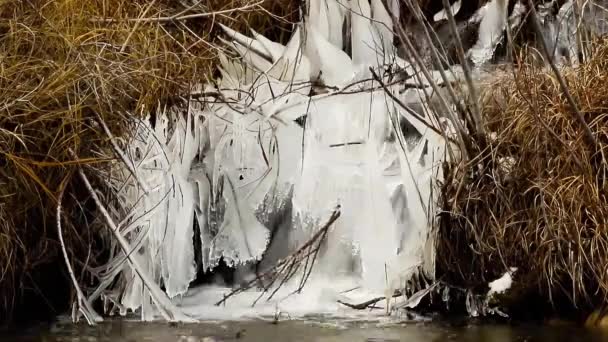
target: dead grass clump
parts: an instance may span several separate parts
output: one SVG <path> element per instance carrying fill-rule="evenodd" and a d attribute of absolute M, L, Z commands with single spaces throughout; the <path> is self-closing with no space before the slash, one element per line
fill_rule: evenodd
<path fill-rule="evenodd" d="M 220 22 L 242 31 L 248 26 L 275 39 L 285 39 L 298 13 L 298 3 L 291 0 L 202 0 L 103 0 L 75 1 L 6 0 L 0 2 L 0 261 L 0 321 L 7 319 L 29 293 L 39 293 L 41 307 L 52 300 L 53 284 L 40 284 L 31 275 L 61 260 L 54 224 L 54 214 L 57 194 L 65 187 L 64 210 L 67 222 L 64 235 L 69 252 L 77 270 L 94 263 L 104 243 L 103 236 L 94 230 L 96 216 L 81 185 L 71 179 L 76 165 L 102 170 L 115 160 L 109 137 L 101 128 L 102 121 L 108 126 L 113 136 L 121 138 L 137 118 L 153 112 L 156 107 L 177 100 L 197 83 L 212 75 L 218 50 L 217 37 Z M 71 157 L 69 150 L 74 151 L 78 158 Z"/>
<path fill-rule="evenodd" d="M 441 220 L 438 264 L 445 279 L 450 283 L 469 288 L 479 288 L 500 276 L 510 267 L 517 267 L 516 285 L 521 293 L 535 293 L 553 302 L 558 296 L 572 307 L 585 308 L 588 304 L 606 300 L 608 293 L 608 198 L 606 147 L 608 143 L 608 75 L 605 71 L 608 66 L 608 40 L 594 42 L 593 57 L 581 66 L 562 71 L 568 87 L 593 135 L 595 143 L 585 138 L 585 131 L 551 70 L 527 65 L 485 87 L 483 118 L 488 137 L 473 140 L 476 150 L 471 162 L 465 168 L 447 164 L 442 204 L 445 210 Z"/>

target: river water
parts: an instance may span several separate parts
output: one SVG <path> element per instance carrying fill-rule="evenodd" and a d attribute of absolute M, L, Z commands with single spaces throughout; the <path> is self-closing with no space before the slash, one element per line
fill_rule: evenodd
<path fill-rule="evenodd" d="M 198 342 L 243 341 L 262 342 L 279 341 L 360 342 L 427 341 L 439 342 L 446 341 L 488 342 L 569 341 L 608 341 L 608 333 L 584 329 L 579 327 L 562 325 L 558 326 L 524 325 L 513 326 L 507 325 L 446 324 L 440 323 L 409 323 L 397 324 L 361 323 L 330 321 L 326 322 L 286 321 L 275 323 L 267 321 L 223 322 L 212 322 L 184 325 L 171 325 L 164 323 L 142 323 L 124 320 L 113 320 L 94 327 L 83 324 L 72 324 L 66 321 L 57 323 L 50 326 L 40 327 L 11 336 L 0 336 L 0 341 L 31 342 L 102 342 Z"/>

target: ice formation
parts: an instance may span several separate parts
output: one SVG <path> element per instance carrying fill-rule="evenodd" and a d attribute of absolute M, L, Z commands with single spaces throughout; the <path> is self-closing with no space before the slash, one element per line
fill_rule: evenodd
<path fill-rule="evenodd" d="M 488 285 L 490 289 L 488 292 L 487 296 L 490 297 L 497 294 L 501 294 L 511 288 L 513 282 L 512 278 L 513 274 L 517 271 L 517 268 L 511 267 L 508 271 L 504 273 L 501 277 L 489 283 Z"/>
<path fill-rule="evenodd" d="M 434 275 L 434 222 L 437 197 L 436 182 L 442 178 L 440 164 L 448 158 L 448 143 L 441 131 L 450 133 L 451 122 L 425 105 L 430 85 L 444 82 L 438 74 L 432 72 L 430 80 L 411 76 L 418 70 L 396 54 L 392 13 L 400 13 L 398 0 L 308 0 L 308 13 L 285 47 L 253 31 L 250 36 L 224 27 L 229 55 L 221 54 L 221 76 L 215 85 L 201 85 L 185 107 L 159 108 L 151 118 L 140 121 L 125 153 L 132 159 L 135 177 L 126 172 L 115 184 L 129 214 L 121 224 L 121 230 L 137 248 L 135 253 L 156 283 L 190 315 L 204 318 L 221 309 L 207 305 L 203 314 L 200 307 L 220 299 L 227 289 L 190 289 L 190 285 L 196 276 L 197 259 L 205 270 L 214 267 L 220 259 L 246 270 L 251 261 L 271 265 L 306 241 L 339 204 L 341 215 L 329 233 L 315 267 L 306 299 L 284 296 L 276 302 L 287 300 L 304 311 L 335 311 L 343 290 L 353 286 L 367 293 L 386 294 L 389 299 L 395 289 L 402 289 L 413 276 L 422 273 L 431 280 Z M 478 12 L 482 33 L 470 54 L 475 63 L 485 63 L 491 56 L 507 22 L 505 0 L 493 0 Z M 127 309 L 149 312 L 153 302 L 137 275 L 125 270 L 122 278 L 120 304 Z M 247 303 L 223 316 L 256 314 L 247 308 L 258 293 L 243 294 Z M 400 77 L 408 77 L 420 87 L 405 87 L 405 81 L 394 82 Z M 292 209 L 287 217 L 277 223 L 279 212 L 286 206 Z M 349 34 L 343 34 L 344 21 L 348 22 Z M 403 123 L 412 127 L 408 134 L 402 129 Z M 285 284 L 288 295 L 294 284 Z M 416 112 L 409 107 L 416 105 L 423 110 Z"/>
<path fill-rule="evenodd" d="M 503 32 L 507 23 L 507 12 L 508 0 L 492 0 L 482 7 L 480 12 L 481 18 L 479 29 L 478 39 L 476 43 L 469 52 L 469 56 L 475 65 L 480 65 L 490 60 L 494 54 L 494 50 L 503 36 Z"/>

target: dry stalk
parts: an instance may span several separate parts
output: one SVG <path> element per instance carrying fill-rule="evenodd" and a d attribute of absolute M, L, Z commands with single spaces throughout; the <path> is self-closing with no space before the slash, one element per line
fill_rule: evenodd
<path fill-rule="evenodd" d="M 117 19 L 107 18 L 103 19 L 99 18 L 95 18 L 91 19 L 91 22 L 98 22 L 111 23 L 128 21 L 129 22 L 153 22 L 158 23 L 188 20 L 193 19 L 213 17 L 222 15 L 233 14 L 237 12 L 245 12 L 253 10 L 257 8 L 265 2 L 262 0 L 251 4 L 249 4 L 241 7 L 228 9 L 205 13 L 184 14 L 184 11 L 172 16 L 140 18 L 131 18 Z M 144 14 L 147 13 L 147 9 Z"/>
<path fill-rule="evenodd" d="M 70 255 L 75 276 L 83 270 L 98 269 L 108 261 L 103 251 L 114 247 L 108 246 L 107 231 L 95 222 L 90 224 L 92 213 L 87 210 L 88 193 L 70 183 L 66 189 L 61 209 L 65 217 L 71 217 L 70 228 L 63 231 L 63 243 L 59 243 L 55 229 L 46 230 L 50 223 L 55 224 L 57 195 L 67 172 L 73 172 L 78 165 L 91 165 L 87 172 L 98 175 L 95 179 L 104 182 L 101 176 L 112 177 L 114 161 L 123 162 L 142 190 L 148 191 L 145 183 L 134 173 L 133 166 L 116 143 L 121 139 L 129 139 L 132 122 L 145 119 L 156 120 L 155 108 L 172 102 L 191 91 L 190 85 L 212 75 L 217 61 L 219 23 L 228 24 L 237 31 L 250 27 L 276 41 L 285 41 L 297 16 L 298 4 L 289 0 L 233 0 L 207 0 L 184 6 L 182 1 L 136 0 L 101 0 L 81 1 L 59 0 L 43 4 L 37 1 L 5 1 L 0 4 L 0 213 L 0 255 L 5 262 L 0 269 L 0 322 L 10 319 L 24 292 L 20 288 L 39 288 L 46 297 L 55 295 L 54 289 L 34 276 L 64 262 L 60 249 L 63 244 Z M 91 273 L 94 280 L 107 285 L 105 277 L 101 280 Z M 66 274 L 64 281 L 66 285 L 74 282 Z M 123 209 L 108 207 L 109 212 Z M 69 155 L 68 148 L 79 156 Z M 102 22 L 92 18 L 109 19 Z"/>
<path fill-rule="evenodd" d="M 93 325 L 103 321 L 103 318 L 97 314 L 82 291 L 75 275 L 69 259 L 64 240 L 63 235 L 61 222 L 62 212 L 62 201 L 64 194 L 64 187 L 59 191 L 56 213 L 56 221 L 58 238 L 60 243 L 62 252 L 65 262 L 67 268 L 77 295 L 75 306 L 76 305 L 77 309 L 85 318 L 89 324 Z M 78 317 L 71 317 L 74 321 L 78 321 Z"/>
<path fill-rule="evenodd" d="M 137 174 L 133 161 L 128 158 L 117 143 L 116 144 L 116 139 L 107 125 L 101 116 L 97 113 L 95 113 L 98 122 L 102 127 L 104 131 L 108 137 L 111 143 L 113 149 L 115 153 L 121 160 L 127 168 L 130 173 L 135 179 L 142 190 L 145 194 L 149 194 L 149 187 Z"/>
<path fill-rule="evenodd" d="M 472 79 L 472 72 L 465 56 L 465 52 L 462 43 L 458 29 L 448 0 L 442 0 L 443 2 L 444 10 L 447 16 L 450 27 L 455 37 L 456 43 L 457 51 L 464 73 L 466 82 L 468 86 L 470 94 L 471 94 L 472 110 L 474 117 L 474 123 L 477 131 L 476 133 L 483 135 L 484 133 L 483 127 L 481 123 L 481 113 L 479 105 L 479 99 L 476 88 Z"/>
<path fill-rule="evenodd" d="M 422 57 L 414 46 L 407 34 L 404 27 L 402 26 L 398 17 L 394 13 L 389 13 L 396 31 L 395 33 L 401 44 L 407 47 L 407 52 L 410 58 L 410 61 L 413 60 L 412 64 L 417 66 L 430 85 L 432 90 L 438 97 L 441 107 L 445 110 L 448 117 L 453 118 L 457 118 L 458 116 L 452 109 L 447 100 L 444 96 L 439 86 L 425 64 Z M 460 151 L 467 160 L 469 154 L 468 147 Z M 464 144 L 464 139 L 463 132 L 459 130 L 458 133 L 460 135 L 459 140 L 459 144 Z M 416 76 L 422 84 L 422 78 L 417 71 Z M 432 113 L 437 120 L 438 113 Z M 425 94 L 428 99 L 428 94 L 425 89 Z M 384 6 L 388 8 L 386 4 L 384 0 Z M 453 100 L 458 101 L 458 99 L 454 99 Z"/>
<path fill-rule="evenodd" d="M 455 164 L 446 165 L 444 172 L 446 181 L 442 190 L 442 212 L 438 248 L 438 267 L 447 282 L 464 288 L 474 288 L 499 277 L 510 267 L 518 267 L 517 291 L 534 294 L 581 310 L 608 297 L 608 278 L 605 274 L 605 266 L 608 259 L 608 198 L 604 195 L 608 165 L 604 156 L 608 140 L 608 116 L 605 112 L 608 80 L 602 70 L 608 66 L 608 43 L 604 40 L 597 40 L 590 45 L 592 53 L 579 67 L 560 70 L 563 83 L 557 80 L 553 71 L 538 66 L 522 64 L 512 75 L 503 75 L 488 86 L 483 98 L 483 125 L 492 135 L 483 149 L 475 142 L 474 165 L 464 172 Z M 581 134 L 581 121 L 573 120 L 572 104 L 564 92 L 563 84 L 567 84 L 571 98 L 578 98 L 579 113 L 599 145 L 590 144 L 588 138 Z"/>
<path fill-rule="evenodd" d="M 548 48 L 544 39 L 540 39 L 540 44 L 547 61 L 556 77 L 568 102 L 572 109 L 575 117 L 583 129 L 586 137 L 590 143 L 599 149 L 598 144 L 588 124 L 585 120 L 569 90 L 569 89 L 560 71 L 557 67 Z M 539 23 L 538 16 L 533 0 L 528 0 L 529 5 L 532 15 L 533 24 L 537 34 L 542 37 L 542 30 Z"/>

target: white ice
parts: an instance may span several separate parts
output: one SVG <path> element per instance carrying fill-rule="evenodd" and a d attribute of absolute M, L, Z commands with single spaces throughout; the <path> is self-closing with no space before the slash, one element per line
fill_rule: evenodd
<path fill-rule="evenodd" d="M 490 289 L 488 292 L 487 296 L 490 297 L 497 294 L 501 294 L 511 288 L 513 281 L 512 276 L 518 269 L 512 266 L 508 271 L 504 273 L 501 277 L 489 283 L 488 285 Z"/>
<path fill-rule="evenodd" d="M 419 92 L 403 91 L 382 74 L 388 64 L 396 63 L 401 67 L 414 68 L 394 54 L 391 13 L 399 6 L 397 1 L 389 1 L 394 10 L 386 12 L 380 0 L 310 0 L 311 15 L 298 27 L 285 47 L 254 32 L 249 35 L 225 28 L 229 52 L 220 54 L 221 76 L 216 87 L 205 85 L 200 88 L 222 95 L 204 98 L 205 104 L 190 103 L 184 108 L 157 111 L 154 128 L 147 119 L 141 123 L 127 150 L 135 162 L 137 173 L 152 189 L 149 194 L 142 193 L 134 179 L 126 177 L 122 198 L 133 214 L 124 223 L 143 238 L 138 252 L 154 279 L 187 314 L 200 319 L 269 315 L 278 310 L 294 315 L 321 313 L 345 314 L 345 308 L 336 301 L 355 302 L 375 296 L 392 295 L 393 290 L 403 288 L 411 277 L 421 272 L 432 279 L 434 275 L 434 225 L 437 196 L 436 184 L 441 178 L 440 163 L 446 159 L 444 138 L 426 126 L 438 125 L 428 118 L 416 119 L 392 98 L 406 104 L 422 102 Z M 196 273 L 195 259 L 207 270 L 216 265 L 220 258 L 247 271 L 247 262 L 263 260 L 268 264 L 282 253 L 267 251 L 272 227 L 263 224 L 281 209 L 263 206 L 269 198 L 291 203 L 294 212 L 281 225 L 280 243 L 292 251 L 312 236 L 336 206 L 340 205 L 341 216 L 331 229 L 318 257 L 309 283 L 300 294 L 288 295 L 298 285 L 297 280 L 286 283 L 274 300 L 250 307 L 259 292 L 251 290 L 227 300 L 226 307 L 212 306 L 230 290 L 218 287 L 188 288 Z M 151 302 L 137 278 L 124 273 L 122 304 L 129 309 L 148 308 Z M 402 121 L 408 121 L 418 132 L 418 138 L 405 137 L 399 128 Z M 333 88 L 328 92 L 311 94 L 313 81 Z M 370 67 L 383 79 L 386 89 L 371 79 Z M 342 36 L 342 24 L 350 22 L 350 35 Z M 193 239 L 200 239 L 201 255 L 195 253 Z M 352 51 L 350 56 L 344 51 L 348 36 Z M 195 222 L 201 232 L 195 237 Z M 302 125 L 294 121 L 306 117 Z"/>

